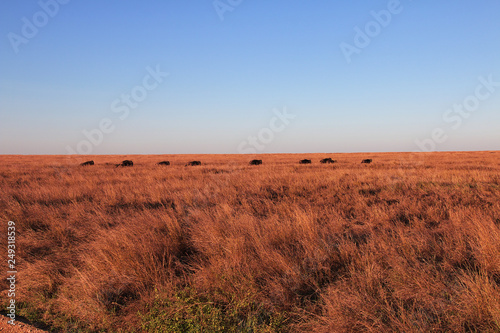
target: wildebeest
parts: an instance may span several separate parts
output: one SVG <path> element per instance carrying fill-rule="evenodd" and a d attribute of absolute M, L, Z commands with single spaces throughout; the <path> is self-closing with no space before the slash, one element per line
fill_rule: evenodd
<path fill-rule="evenodd" d="M 94 165 L 94 161 L 92 159 L 91 161 L 87 161 L 80 164 L 81 166 L 85 166 Z"/>
<path fill-rule="evenodd" d="M 156 164 L 160 165 L 164 165 L 166 166 L 170 165 L 170 162 L 169 161 L 162 161 Z"/>
<path fill-rule="evenodd" d="M 300 160 L 299 163 L 302 164 L 310 164 L 313 162 L 309 159 L 302 159 L 304 160 Z"/>
<path fill-rule="evenodd" d="M 368 164 L 372 162 L 372 159 L 364 159 L 364 161 L 363 159 L 361 163 L 365 163 Z"/>
<path fill-rule="evenodd" d="M 337 161 L 332 159 L 332 158 L 325 158 L 321 160 L 320 159 L 320 163 L 334 163 Z"/>
<path fill-rule="evenodd" d="M 201 165 L 201 161 L 191 161 L 187 163 L 186 166 L 196 166 Z"/>
<path fill-rule="evenodd" d="M 250 165 L 260 165 L 262 164 L 262 160 L 252 160 L 251 162 L 250 160 Z"/>
<path fill-rule="evenodd" d="M 123 161 L 122 162 L 122 163 L 116 165 L 117 167 L 122 166 L 133 166 L 133 161 L 129 160 L 125 160 Z"/>

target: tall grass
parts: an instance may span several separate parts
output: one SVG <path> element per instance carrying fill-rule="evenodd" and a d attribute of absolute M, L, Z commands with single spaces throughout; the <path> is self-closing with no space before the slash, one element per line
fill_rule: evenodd
<path fill-rule="evenodd" d="M 19 313 L 65 331 L 84 331 L 301 332 L 425 332 L 495 332 L 500 331 L 500 152 L 477 152 L 473 153 L 385 154 L 332 154 L 338 164 L 322 165 L 318 160 L 329 155 L 305 154 L 262 155 L 263 166 L 251 166 L 247 163 L 256 156 L 227 155 L 91 156 L 0 156 L 0 217 L 5 223 L 12 219 L 17 225 Z M 132 168 L 117 168 L 113 164 L 125 159 L 134 160 Z M 202 160 L 203 166 L 184 167 L 189 160 Z M 94 158 L 96 166 L 80 167 L 78 163 Z M 312 158 L 313 165 L 298 165 L 300 158 Z M 154 165 L 160 160 L 171 160 L 171 166 Z M 374 164 L 361 165 L 362 158 L 373 158 Z M 6 296 L 7 284 L 3 278 L 1 295 Z M 6 249 L 5 233 L 0 243 Z"/>

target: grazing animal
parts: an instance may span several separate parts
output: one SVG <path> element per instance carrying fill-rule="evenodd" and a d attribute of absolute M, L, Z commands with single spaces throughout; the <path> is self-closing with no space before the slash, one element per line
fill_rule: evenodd
<path fill-rule="evenodd" d="M 170 165 L 170 162 L 169 161 L 162 161 L 156 164 L 160 165 L 164 165 L 166 166 Z"/>
<path fill-rule="evenodd" d="M 94 161 L 92 159 L 91 161 L 87 161 L 80 164 L 81 166 L 85 166 L 94 165 Z"/>
<path fill-rule="evenodd" d="M 250 160 L 250 165 L 260 165 L 262 164 L 262 160 L 252 160 L 251 162 Z"/>
<path fill-rule="evenodd" d="M 313 162 L 309 159 L 302 159 L 304 160 L 300 160 L 299 163 L 302 164 L 310 164 Z"/>
<path fill-rule="evenodd" d="M 337 161 L 332 159 L 332 158 L 325 158 L 321 160 L 320 163 L 324 163 L 322 164 L 329 163 L 334 163 Z"/>
<path fill-rule="evenodd" d="M 123 166 L 133 166 L 133 161 L 129 160 L 125 160 L 120 164 L 115 165 L 118 167 L 121 166 L 125 167 Z"/>
<path fill-rule="evenodd" d="M 201 161 L 191 161 L 187 163 L 186 166 L 196 166 L 201 165 Z"/>
<path fill-rule="evenodd" d="M 364 159 L 364 161 L 363 159 L 361 163 L 363 163 L 368 164 L 372 162 L 372 159 Z"/>

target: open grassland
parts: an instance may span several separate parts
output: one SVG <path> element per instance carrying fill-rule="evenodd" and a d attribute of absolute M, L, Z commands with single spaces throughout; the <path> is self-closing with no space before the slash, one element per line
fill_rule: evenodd
<path fill-rule="evenodd" d="M 191 155 L 131 156 L 0 156 L 0 215 L 2 223 L 1 249 L 6 249 L 7 220 L 16 221 L 18 268 L 18 313 L 64 331 L 239 332 L 496 332 L 500 331 L 500 152 L 476 152 L 472 153 L 370 154 Z M 2 277 L 2 308 L 6 306 L 7 281 Z M 134 160 L 134 167 L 116 167 L 112 165 L 126 159 Z M 320 164 L 319 159 L 330 156 L 339 162 L 333 164 Z M 247 163 L 254 158 L 263 159 L 263 165 L 251 166 Z M 190 160 L 201 160 L 202 166 L 184 166 Z M 78 164 L 92 158 L 95 166 L 82 167 Z M 311 165 L 298 165 L 301 158 L 313 159 Z M 171 166 L 154 165 L 161 160 L 170 160 Z M 373 158 L 373 164 L 360 164 L 363 158 Z"/>

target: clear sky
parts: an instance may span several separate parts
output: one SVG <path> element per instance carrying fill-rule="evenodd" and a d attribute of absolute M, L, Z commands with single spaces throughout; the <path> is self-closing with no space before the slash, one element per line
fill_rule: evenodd
<path fill-rule="evenodd" d="M 193 1 L 5 0 L 0 2 L 0 154 L 66 154 L 70 152 L 100 154 L 165 153 L 332 152 L 444 150 L 500 150 L 500 0 L 473 1 L 469 0 L 443 1 L 405 0 L 398 1 L 212 0 Z"/>

